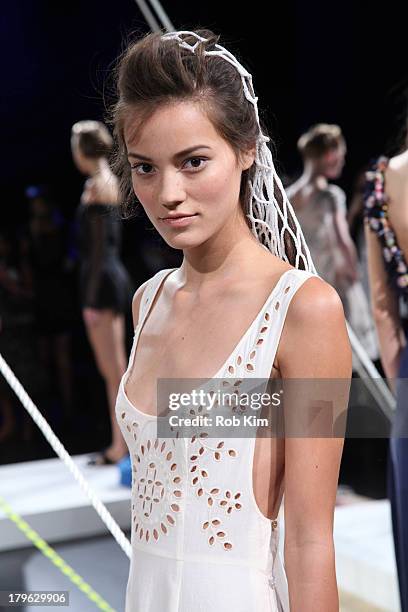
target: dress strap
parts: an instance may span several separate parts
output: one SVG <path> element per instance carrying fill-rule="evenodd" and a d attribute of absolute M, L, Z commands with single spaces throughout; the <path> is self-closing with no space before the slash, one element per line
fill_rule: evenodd
<path fill-rule="evenodd" d="M 259 340 L 254 339 L 254 344 L 251 348 L 252 354 L 256 349 L 257 354 L 255 371 L 258 378 L 269 379 L 276 356 L 277 351 L 291 301 L 295 294 L 305 281 L 312 277 L 318 277 L 316 273 L 294 268 L 283 279 L 278 291 L 274 292 L 263 320 L 260 322 L 263 341 L 258 348 Z"/>
<path fill-rule="evenodd" d="M 141 326 L 150 310 L 151 306 L 158 291 L 165 279 L 172 272 L 179 268 L 170 268 L 161 270 L 148 280 L 145 288 L 143 292 L 139 308 L 139 313 L 137 326 Z"/>

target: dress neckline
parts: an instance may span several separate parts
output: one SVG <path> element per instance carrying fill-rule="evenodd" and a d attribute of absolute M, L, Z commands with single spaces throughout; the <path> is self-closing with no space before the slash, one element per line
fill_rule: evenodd
<path fill-rule="evenodd" d="M 153 292 L 150 298 L 150 302 L 135 330 L 131 355 L 128 366 L 121 379 L 119 387 L 128 405 L 139 414 L 148 419 L 167 418 L 149 414 L 137 408 L 127 395 L 125 387 L 132 367 L 134 363 L 138 343 L 143 326 L 151 310 L 155 297 L 167 278 L 179 268 L 172 268 L 168 274 L 163 275 Z M 235 355 L 249 336 L 256 324 L 263 314 L 270 302 L 278 291 L 284 280 L 291 272 L 298 269 L 294 268 L 290 268 L 281 274 L 277 282 L 272 289 L 261 308 L 249 326 L 239 339 L 231 353 L 227 357 L 214 375 L 208 378 L 209 381 L 221 377 L 227 367 L 228 363 Z"/>

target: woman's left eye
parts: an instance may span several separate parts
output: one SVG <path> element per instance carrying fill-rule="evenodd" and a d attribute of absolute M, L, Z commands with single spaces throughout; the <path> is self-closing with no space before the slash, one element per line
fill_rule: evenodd
<path fill-rule="evenodd" d="M 204 165 L 200 163 L 202 162 L 206 162 L 207 160 L 207 158 L 199 157 L 193 157 L 186 160 L 186 163 L 190 163 L 190 161 L 192 165 L 190 167 L 196 170 L 200 170 L 203 166 Z"/>

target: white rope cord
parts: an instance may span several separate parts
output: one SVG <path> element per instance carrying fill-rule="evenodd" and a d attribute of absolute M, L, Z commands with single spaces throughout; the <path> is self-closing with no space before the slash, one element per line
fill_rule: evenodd
<path fill-rule="evenodd" d="M 160 29 L 159 23 L 148 5 L 145 0 L 136 0 L 137 5 L 138 3 L 139 8 L 153 32 L 154 31 L 159 31 Z"/>
<path fill-rule="evenodd" d="M 370 359 L 360 341 L 348 322 L 346 320 L 347 329 L 352 347 L 353 351 L 353 357 L 356 362 L 354 366 L 359 375 L 366 387 L 371 393 L 383 413 L 391 423 L 393 421 L 396 408 L 396 398 L 393 393 L 387 385 Z"/>
<path fill-rule="evenodd" d="M 163 24 L 165 29 L 168 31 L 173 31 L 174 27 L 159 1 L 160 0 L 150 0 L 150 3 L 153 7 L 157 15 L 159 20 Z"/>
<path fill-rule="evenodd" d="M 131 558 L 131 547 L 130 543 L 108 510 L 95 493 L 86 480 L 83 475 L 70 456 L 47 422 L 33 402 L 0 353 L 0 371 L 19 399 L 25 409 L 39 428 L 47 441 L 72 474 L 75 479 L 91 503 L 97 513 L 118 544 L 129 558 Z"/>
<path fill-rule="evenodd" d="M 252 76 L 236 59 L 233 54 L 219 44 L 214 44 L 215 50 L 210 51 L 204 50 L 204 55 L 221 57 L 235 67 L 240 74 L 246 99 L 253 105 L 259 132 L 256 149 L 255 163 L 257 167 L 253 182 L 250 181 L 250 194 L 247 216 L 251 223 L 253 233 L 261 244 L 265 245 L 274 255 L 290 263 L 286 252 L 285 237 L 286 233 L 290 235 L 296 248 L 296 254 L 295 267 L 299 269 L 301 261 L 305 270 L 317 274 L 308 248 L 299 223 L 274 166 L 272 155 L 267 143 L 270 139 L 262 133 L 257 103 L 258 99 L 255 95 L 252 80 Z M 208 40 L 191 31 L 179 31 L 164 34 L 161 39 L 168 40 L 176 40 L 180 46 L 194 53 L 199 44 Z M 282 209 L 275 195 L 275 185 L 282 196 Z M 192 37 L 197 40 L 194 44 L 188 43 L 183 37 Z M 295 229 L 295 233 L 289 225 L 289 218 Z M 283 225 L 279 231 L 279 219 Z"/>

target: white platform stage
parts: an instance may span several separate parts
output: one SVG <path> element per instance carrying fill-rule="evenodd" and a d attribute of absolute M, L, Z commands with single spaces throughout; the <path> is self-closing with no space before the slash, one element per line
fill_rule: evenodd
<path fill-rule="evenodd" d="M 374 501 L 362 501 L 336 506 L 334 530 L 337 574 L 343 612 L 399 612 L 397 584 L 389 504 L 387 500 Z M 57 459 L 45 460 L 8 465 L 0 467 L 0 494 L 47 542 L 62 542 L 83 537 L 106 533 L 106 528 L 65 466 Z M 87 456 L 75 456 L 75 461 L 91 485 L 122 528 L 127 530 L 130 525 L 130 489 L 119 485 L 119 472 L 116 466 L 92 467 L 86 465 Z M 0 511 L 0 551 L 13 550 L 31 545 L 10 521 L 5 518 Z M 281 520 L 282 533 L 284 528 Z"/>
<path fill-rule="evenodd" d="M 334 529 L 334 536 L 336 552 L 336 565 L 339 587 L 348 594 L 355 596 L 373 606 L 366 610 L 385 610 L 400 611 L 399 602 L 396 569 L 392 531 L 390 505 L 387 499 L 377 501 L 368 501 L 337 507 L 335 512 Z M 366 608 L 360 608 L 362 612 Z"/>
<path fill-rule="evenodd" d="M 47 459 L 45 460 L 12 464 L 0 467 L 0 495 L 10 504 L 14 511 L 19 514 L 49 543 L 60 542 L 81 537 L 107 533 L 107 529 L 74 479 L 69 471 L 59 459 Z M 75 462 L 91 486 L 123 529 L 128 529 L 130 524 L 130 489 L 119 485 L 119 472 L 117 466 L 107 466 L 101 467 L 87 466 L 88 454 L 74 457 Z M 24 535 L 17 530 L 13 523 L 6 519 L 0 509 L 0 551 L 15 549 L 30 545 Z"/>

